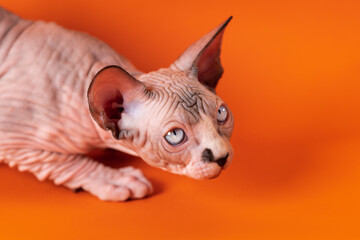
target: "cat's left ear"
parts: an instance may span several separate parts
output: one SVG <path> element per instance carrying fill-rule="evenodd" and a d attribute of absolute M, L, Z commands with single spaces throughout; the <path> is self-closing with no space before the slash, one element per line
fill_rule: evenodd
<path fill-rule="evenodd" d="M 172 64 L 171 68 L 179 69 L 182 71 L 188 71 L 192 74 L 194 74 L 201 83 L 215 90 L 215 88 L 219 80 L 223 73 L 223 69 L 221 65 L 220 58 L 221 43 L 225 28 L 233 17 L 229 17 L 226 21 L 221 24 L 216 28 L 204 36 L 199 40 L 186 49 L 180 57 Z"/>
<path fill-rule="evenodd" d="M 122 113 L 127 113 L 132 106 L 146 95 L 146 86 L 119 66 L 107 66 L 98 72 L 93 79 L 88 89 L 88 94 L 87 92 L 90 114 L 99 126 L 105 130 L 111 130 L 114 138 L 119 139 L 122 129 L 119 129 L 118 123 L 122 117 Z"/>

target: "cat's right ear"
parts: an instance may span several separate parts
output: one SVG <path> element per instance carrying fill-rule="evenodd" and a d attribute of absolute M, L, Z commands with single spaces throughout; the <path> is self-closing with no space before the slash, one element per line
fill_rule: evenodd
<path fill-rule="evenodd" d="M 214 29 L 197 41 L 188 47 L 182 54 L 170 67 L 186 72 L 190 72 L 192 76 L 196 75 L 198 81 L 211 89 L 215 90 L 217 84 L 219 80 L 223 73 L 223 68 L 221 64 L 220 57 L 221 44 L 224 32 L 227 25 L 231 21 L 232 17 L 229 17 L 227 20 Z"/>
<path fill-rule="evenodd" d="M 133 101 L 145 95 L 146 89 L 145 85 L 136 79 L 119 66 L 107 66 L 98 72 L 93 79 L 89 87 L 87 95 L 90 113 L 99 126 L 105 130 L 111 130 L 114 138 L 119 139 L 120 130 L 117 123 L 121 118 L 122 111 L 127 111 Z"/>

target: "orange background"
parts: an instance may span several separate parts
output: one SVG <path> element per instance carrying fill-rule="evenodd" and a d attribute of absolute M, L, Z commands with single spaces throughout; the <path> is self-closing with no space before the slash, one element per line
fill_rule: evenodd
<path fill-rule="evenodd" d="M 85 192 L 74 193 L 62 187 L 56 187 L 50 182 L 39 182 L 31 175 L 0 165 L 0 239 L 238 239 L 360 239 L 359 221 L 360 211 L 360 104 L 360 1 L 307 0 L 303 1 L 217 1 L 163 0 L 141 1 L 94 1 L 2 0 L 3 6 L 25 18 L 54 21 L 69 28 L 87 32 L 103 40 L 129 59 L 141 70 L 148 71 L 167 66 L 189 45 L 230 16 L 234 16 L 224 35 L 222 61 L 225 71 L 217 90 L 235 114 L 235 126 L 232 142 L 235 152 L 233 164 L 216 180 L 198 181 L 170 174 L 147 166 L 140 160 L 111 152 L 97 153 L 97 157 L 114 166 L 130 164 L 140 167 L 154 184 L 155 194 L 144 200 L 116 203 L 103 202 Z M 121 158 L 127 159 L 121 164 Z"/>

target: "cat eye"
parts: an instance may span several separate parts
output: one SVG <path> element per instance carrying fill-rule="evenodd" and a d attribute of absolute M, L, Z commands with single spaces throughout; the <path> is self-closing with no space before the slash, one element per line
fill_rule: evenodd
<path fill-rule="evenodd" d="M 228 112 L 226 107 L 224 106 L 220 106 L 219 110 L 218 108 L 217 116 L 217 120 L 219 124 L 222 124 L 226 122 L 228 116 Z"/>
<path fill-rule="evenodd" d="M 171 145 L 177 145 L 181 143 L 185 140 L 185 134 L 184 130 L 183 130 L 179 128 L 175 128 L 170 131 L 164 136 L 167 142 Z"/>

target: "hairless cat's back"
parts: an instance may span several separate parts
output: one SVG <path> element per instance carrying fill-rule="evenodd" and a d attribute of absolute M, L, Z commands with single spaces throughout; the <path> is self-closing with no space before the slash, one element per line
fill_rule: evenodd
<path fill-rule="evenodd" d="M 11 138 L 0 138 L 1 146 L 21 145 L 36 149 L 44 149 L 63 153 L 76 152 L 86 153 L 93 147 L 94 143 L 101 145 L 96 127 L 88 112 L 86 93 L 92 77 L 103 67 L 110 64 L 117 64 L 133 72 L 137 71 L 127 60 L 119 55 L 112 49 L 100 41 L 84 33 L 68 30 L 54 23 L 24 20 L 0 7 L 0 34 L 1 38 L 0 47 L 0 67 L 1 79 L 0 84 L 1 118 L 3 119 L 1 127 L 5 127 L 18 136 L 15 140 Z M 79 134 L 74 140 L 72 132 Z"/>

